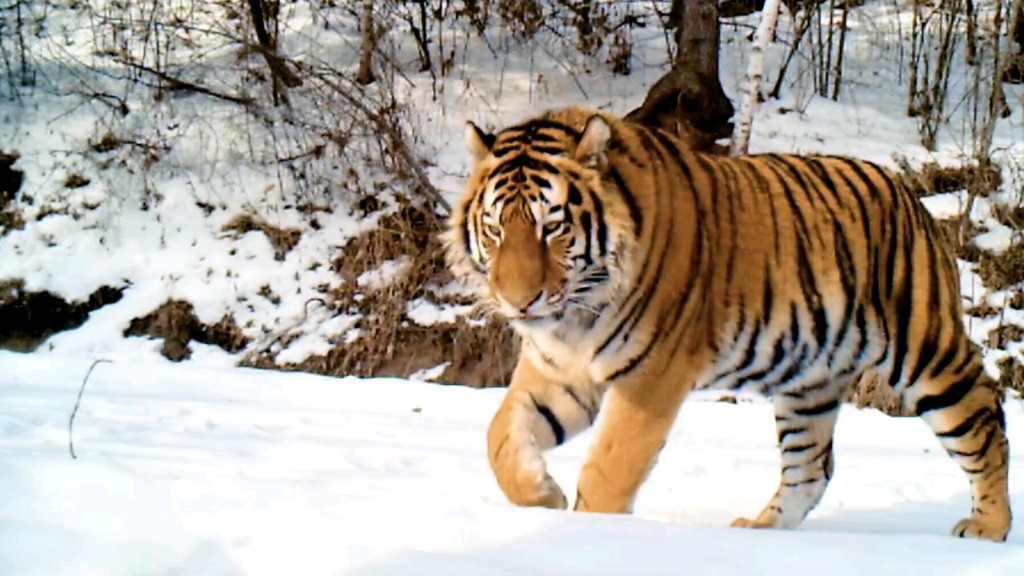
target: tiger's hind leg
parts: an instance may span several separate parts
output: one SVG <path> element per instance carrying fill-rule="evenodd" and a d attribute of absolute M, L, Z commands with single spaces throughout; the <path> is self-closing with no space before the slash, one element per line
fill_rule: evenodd
<path fill-rule="evenodd" d="M 774 496 L 755 519 L 738 518 L 732 522 L 731 527 L 768 528 L 792 529 L 796 527 L 818 503 L 823 495 L 834 470 L 832 442 L 834 428 L 838 414 L 841 386 L 829 386 L 830 390 L 834 388 L 840 389 L 836 394 L 815 394 L 813 400 L 800 395 L 779 393 L 773 399 L 782 466 L 780 484 Z"/>
<path fill-rule="evenodd" d="M 1005 418 L 1000 399 L 989 383 L 983 369 L 981 355 L 970 346 L 965 336 L 956 357 L 951 362 L 939 363 L 946 368 L 938 373 L 907 384 L 903 392 L 905 405 L 914 407 L 915 411 L 932 429 L 949 455 L 958 462 L 969 478 L 972 498 L 972 511 L 970 516 L 958 522 L 952 530 L 954 536 L 979 538 L 1000 542 L 1005 540 L 1011 526 L 1011 513 L 1008 494 L 1008 442 L 1005 432 Z"/>

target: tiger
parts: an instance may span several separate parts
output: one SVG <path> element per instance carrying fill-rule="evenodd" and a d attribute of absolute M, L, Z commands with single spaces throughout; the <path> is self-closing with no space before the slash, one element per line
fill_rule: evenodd
<path fill-rule="evenodd" d="M 542 453 L 596 426 L 578 477 L 573 511 L 629 514 L 686 397 L 692 390 L 730 390 L 769 397 L 774 410 L 782 468 L 777 491 L 757 516 L 735 518 L 731 527 L 794 529 L 820 501 L 834 472 L 833 433 L 844 392 L 861 378 L 875 378 L 892 387 L 905 407 L 924 420 L 969 478 L 972 512 L 953 526 L 952 535 L 1003 542 L 1012 526 L 1007 482 L 1009 450 L 1003 406 L 984 367 L 981 351 L 965 334 L 956 262 L 944 236 L 908 181 L 872 162 L 842 156 L 764 153 L 732 157 L 696 152 L 674 134 L 580 105 L 548 110 L 493 134 L 468 121 L 464 135 L 471 165 L 464 189 L 442 231 L 447 268 L 472 289 L 476 301 L 519 334 L 518 356 L 507 390 L 486 431 L 487 458 L 499 488 L 513 505 L 568 509 L 568 498 L 549 473 Z"/>

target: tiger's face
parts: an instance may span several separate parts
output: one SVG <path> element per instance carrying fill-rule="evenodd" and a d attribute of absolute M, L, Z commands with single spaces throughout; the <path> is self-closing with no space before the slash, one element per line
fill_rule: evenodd
<path fill-rule="evenodd" d="M 595 315 L 607 300 L 618 269 L 617 232 L 607 221 L 601 199 L 601 168 L 611 132 L 607 122 L 594 116 L 580 133 L 556 123 L 534 122 L 504 130 L 496 135 L 487 134 L 470 122 L 466 128 L 466 142 L 475 162 L 465 196 L 452 217 L 449 258 L 464 263 L 463 271 L 477 278 L 487 297 L 500 314 L 524 327 L 541 327 L 562 321 L 568 313 Z"/>

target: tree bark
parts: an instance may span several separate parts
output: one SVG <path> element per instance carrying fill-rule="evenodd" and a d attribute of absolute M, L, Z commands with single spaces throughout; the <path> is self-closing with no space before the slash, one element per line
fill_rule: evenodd
<path fill-rule="evenodd" d="M 373 0 L 364 0 L 362 5 L 361 24 L 362 31 L 360 56 L 359 65 L 355 79 L 358 84 L 365 85 L 372 83 L 375 79 L 371 66 L 372 62 L 372 56 L 375 46 L 375 39 L 373 23 Z"/>
<path fill-rule="evenodd" d="M 717 0 L 672 0 L 669 26 L 674 28 L 677 51 L 671 69 L 651 87 L 642 105 L 624 116 L 628 120 L 669 130 L 689 142 L 692 148 L 702 150 L 710 149 L 717 139 L 731 136 L 733 128 L 731 118 L 735 110 L 722 88 L 719 77 L 719 38 Z"/>
<path fill-rule="evenodd" d="M 288 88 L 292 88 L 302 85 L 302 80 L 292 72 L 277 53 L 276 48 L 276 37 L 272 37 L 268 32 L 266 24 L 266 17 L 261 0 L 249 0 L 250 11 L 257 38 L 259 43 L 257 49 L 263 56 L 271 72 L 274 101 L 275 105 L 285 98 L 285 94 L 281 88 L 281 84 Z M 271 16 L 276 17 L 272 12 Z"/>
<path fill-rule="evenodd" d="M 747 74 L 748 84 L 748 92 L 742 104 L 739 120 L 738 130 L 733 139 L 731 150 L 731 155 L 735 156 L 747 154 L 752 121 L 754 113 L 759 103 L 764 64 L 764 52 L 769 41 L 774 35 L 777 19 L 781 3 L 780 0 L 766 0 L 759 25 L 755 33 L 751 48 Z"/>

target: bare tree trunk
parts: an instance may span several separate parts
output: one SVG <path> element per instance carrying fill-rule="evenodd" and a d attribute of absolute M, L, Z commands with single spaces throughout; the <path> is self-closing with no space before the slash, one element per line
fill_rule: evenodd
<path fill-rule="evenodd" d="M 366 85 L 372 83 L 375 79 L 371 66 L 372 62 L 372 57 L 375 46 L 375 37 L 373 23 L 373 0 L 364 0 L 362 5 L 361 24 L 362 31 L 360 56 L 359 65 L 355 78 L 355 82 L 362 85 Z"/>
<path fill-rule="evenodd" d="M 266 14 L 261 0 L 249 0 L 249 6 L 255 32 L 259 43 L 258 50 L 263 56 L 271 72 L 273 96 L 275 106 L 287 98 L 281 87 L 282 84 L 290 89 L 302 85 L 302 80 L 291 71 L 277 53 L 276 48 L 276 34 L 272 37 L 268 32 L 266 25 Z M 270 15 L 276 27 L 276 10 L 272 10 Z"/>
<path fill-rule="evenodd" d="M 755 33 L 751 48 L 747 74 L 748 82 L 748 91 L 742 104 L 739 116 L 738 129 L 732 140 L 731 155 L 736 156 L 746 154 L 748 150 L 752 119 L 760 99 L 760 94 L 764 65 L 764 51 L 770 39 L 774 36 L 781 0 L 766 0 L 759 25 Z"/>
<path fill-rule="evenodd" d="M 918 0 L 913 0 L 911 30 L 911 43 L 910 68 L 908 82 L 907 105 L 907 115 L 912 117 L 918 115 L 918 101 L 917 82 L 919 58 L 919 47 L 918 49 L 919 35 L 923 37 L 923 33 L 919 30 L 920 12 L 920 8 Z"/>
<path fill-rule="evenodd" d="M 848 3 L 844 1 L 842 8 L 839 36 L 834 69 L 834 81 L 831 92 L 831 99 L 837 102 L 842 79 L 842 72 L 843 58 L 845 47 L 846 32 L 848 17 Z"/>
<path fill-rule="evenodd" d="M 1004 111 L 1006 104 L 1002 83 L 1008 65 L 1018 53 L 1011 45 L 1006 47 L 1010 50 L 1001 50 L 998 42 L 1001 23 L 1001 16 L 1003 4 L 1001 0 L 996 2 L 996 11 L 994 25 L 996 30 L 994 68 L 991 90 L 985 120 L 976 146 L 975 155 L 980 162 L 989 162 L 990 149 L 996 121 L 1001 117 L 1005 117 Z M 1020 16 L 1024 6 L 1023 0 L 1014 0 L 1008 13 L 1008 25 L 1007 36 L 1012 42 L 1016 35 L 1020 33 Z"/>
<path fill-rule="evenodd" d="M 719 37 L 717 0 L 673 0 L 670 13 L 670 27 L 674 28 L 677 49 L 672 68 L 651 87 L 642 105 L 624 116 L 628 120 L 667 129 L 689 142 L 694 149 L 709 149 L 717 139 L 731 136 L 733 128 L 731 118 L 735 110 L 722 88 L 719 77 Z"/>
<path fill-rule="evenodd" d="M 965 34 L 966 38 L 965 51 L 965 62 L 969 65 L 974 65 L 976 61 L 976 34 L 977 30 L 976 15 L 976 8 L 973 0 L 966 0 L 965 11 Z"/>

